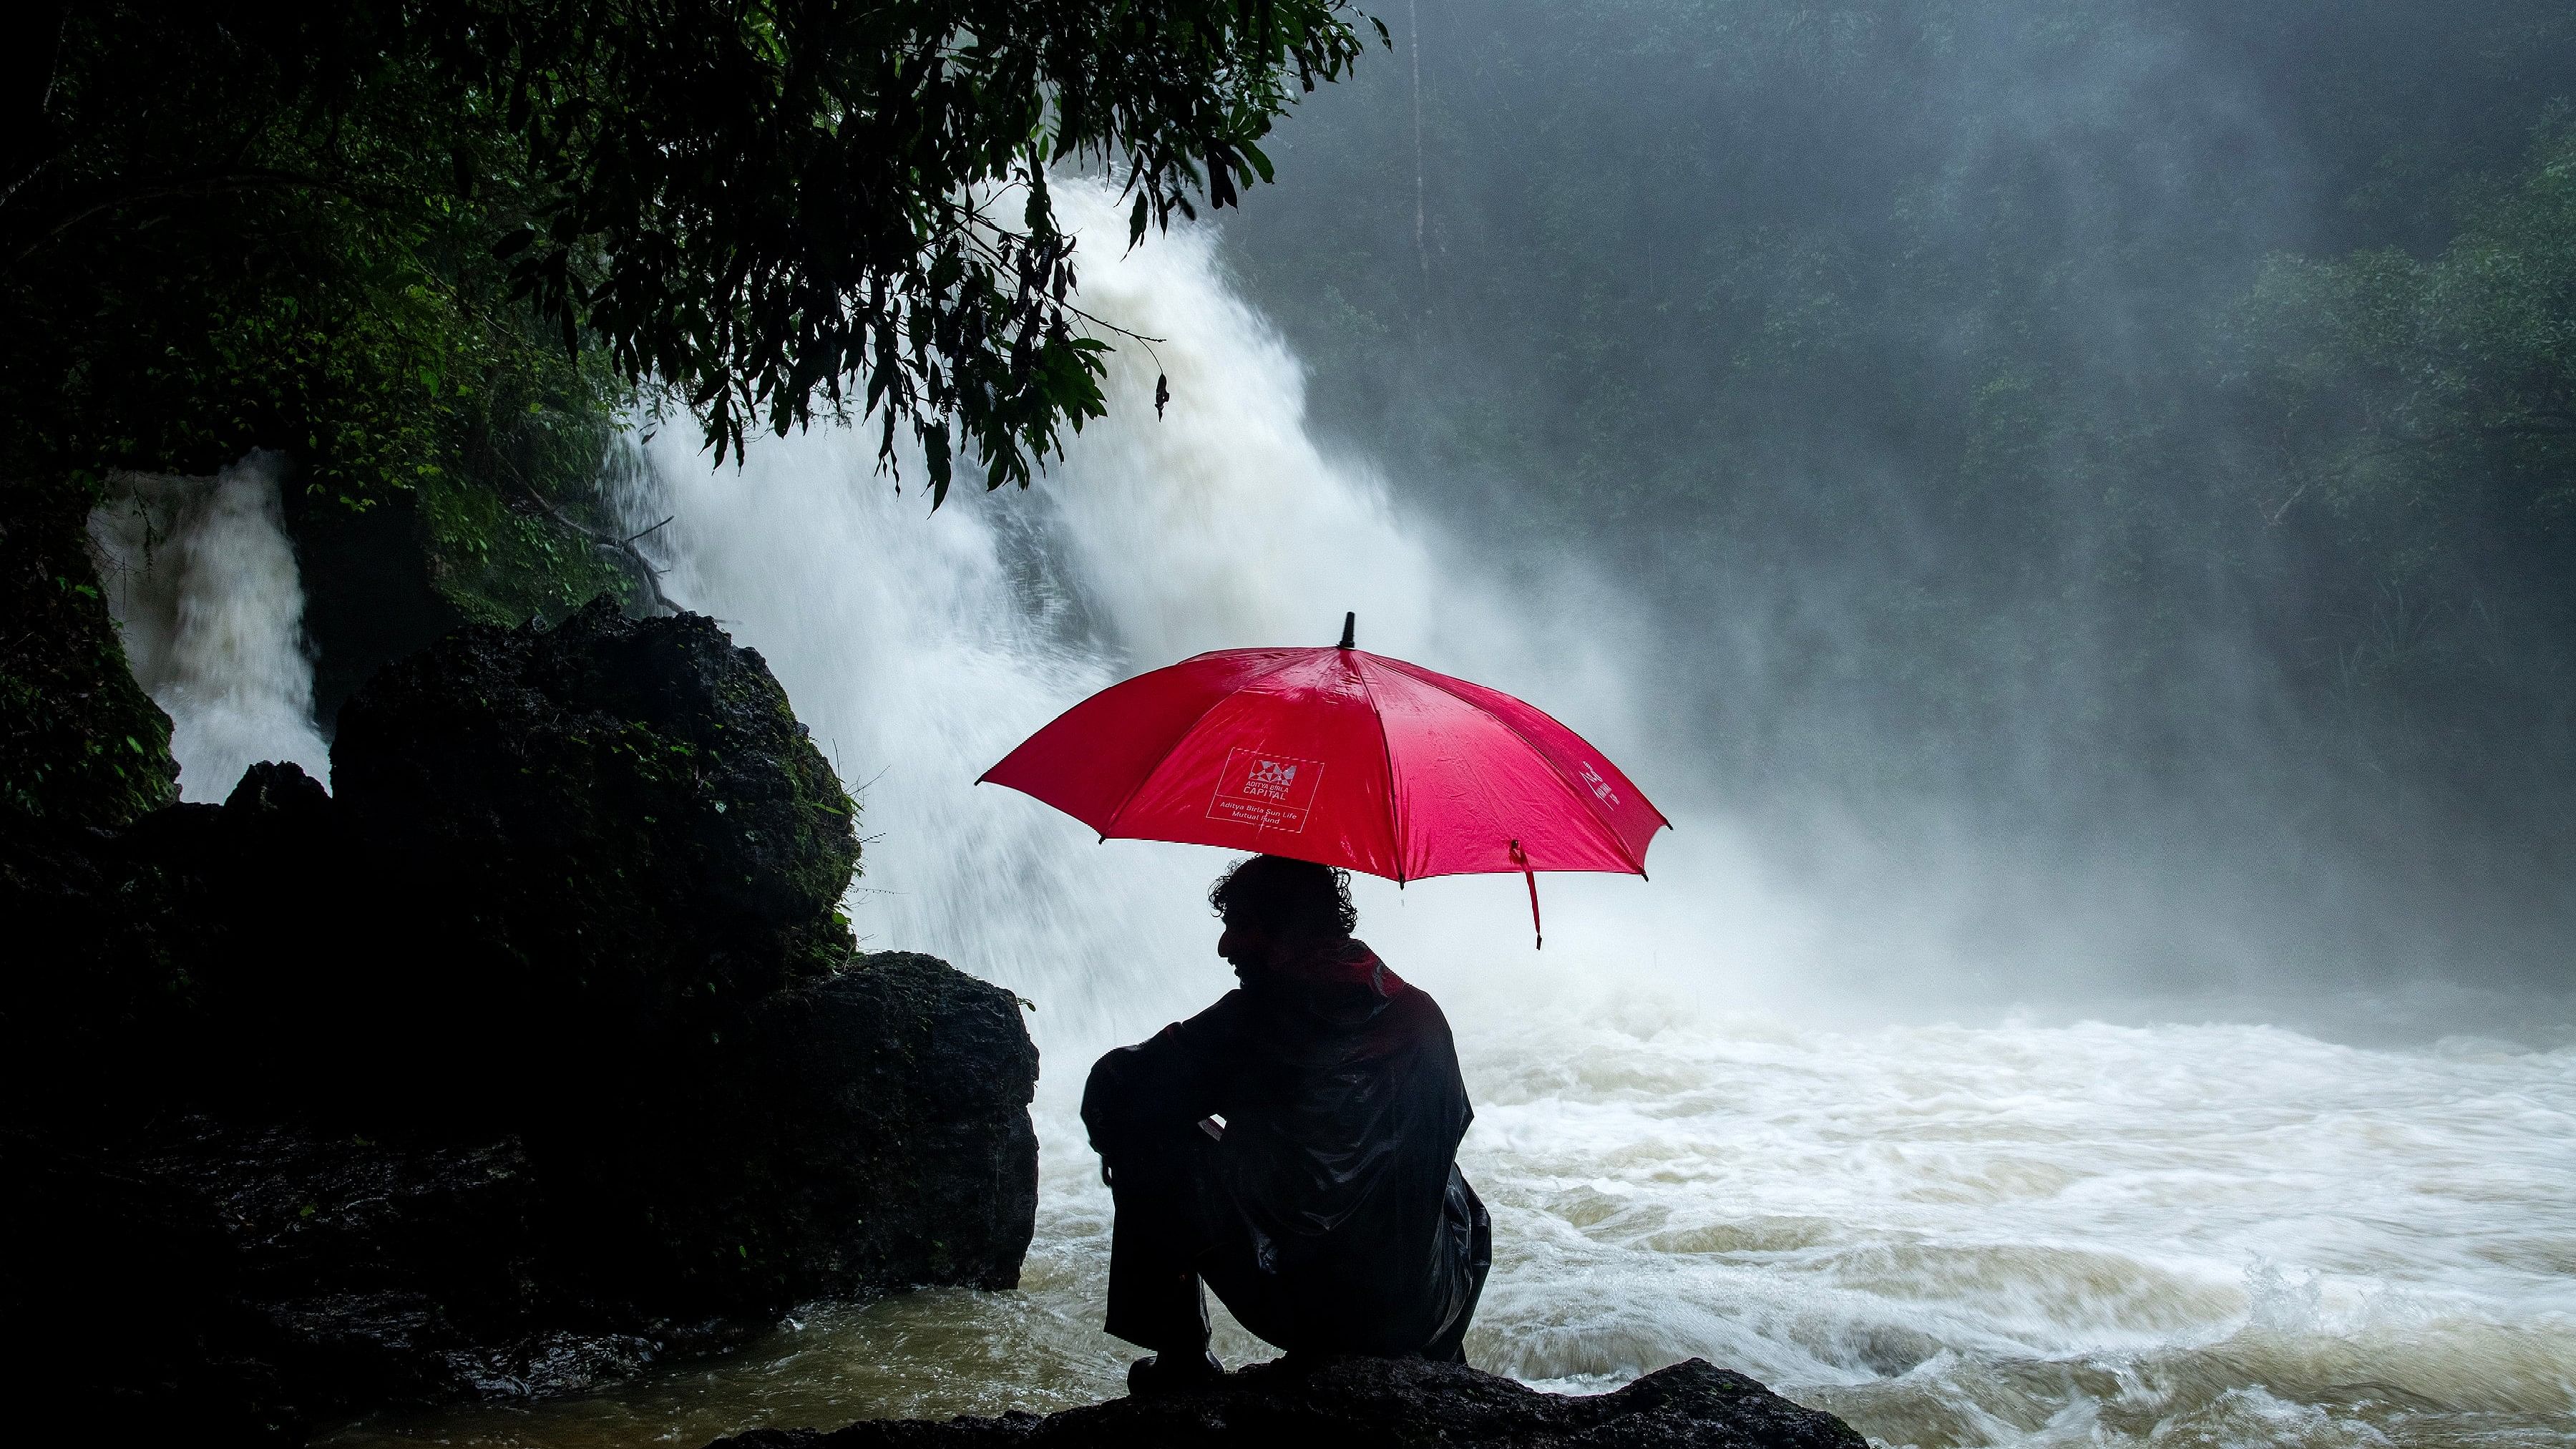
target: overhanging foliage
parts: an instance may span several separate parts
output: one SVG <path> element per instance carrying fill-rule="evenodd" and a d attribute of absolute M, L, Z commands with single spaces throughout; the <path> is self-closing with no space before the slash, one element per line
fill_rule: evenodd
<path fill-rule="evenodd" d="M 13 470 L 208 469 L 254 446 L 283 447 L 353 496 L 452 468 L 497 426 L 487 401 L 538 394 L 570 413 L 604 417 L 631 387 L 665 387 L 691 408 L 721 458 L 758 427 L 782 433 L 821 417 L 874 416 L 889 463 L 905 429 L 919 442 L 934 496 L 943 498 L 960 450 L 979 461 L 987 487 L 1018 481 L 1102 406 L 1098 338 L 1073 303 L 1074 257 L 1046 190 L 1052 166 L 1111 171 L 1133 197 L 1130 240 L 1270 174 L 1259 142 L 1298 89 L 1343 75 L 1362 47 L 1346 0 L 899 0 L 440 0 L 338 5 L 128 2 L 51 10 L 27 51 L 0 200 L 0 404 L 49 426 L 9 445 Z"/>

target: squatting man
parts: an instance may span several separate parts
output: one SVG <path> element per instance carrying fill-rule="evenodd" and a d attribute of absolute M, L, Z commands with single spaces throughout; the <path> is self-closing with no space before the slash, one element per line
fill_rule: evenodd
<path fill-rule="evenodd" d="M 1491 1263 L 1490 1218 L 1453 1159 L 1472 1117 L 1447 1020 L 1428 994 L 1403 982 L 1351 931 L 1357 922 L 1345 871 L 1266 854 L 1240 862 L 1213 885 L 1208 899 L 1224 924 L 1217 952 L 1234 967 L 1241 985 L 1200 1014 L 1102 1058 L 1091 1072 L 1081 1110 L 1115 1206 L 1106 1331 L 1150 1351 L 1129 1370 L 1131 1393 L 1156 1393 L 1209 1381 L 1225 1371 L 1209 1350 L 1208 1286 L 1249 1330 L 1293 1357 L 1337 1353 L 1463 1361 L 1462 1344 Z"/>

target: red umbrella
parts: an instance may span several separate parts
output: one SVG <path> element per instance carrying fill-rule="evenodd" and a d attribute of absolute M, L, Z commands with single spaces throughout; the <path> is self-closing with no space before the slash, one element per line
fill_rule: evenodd
<path fill-rule="evenodd" d="M 1503 693 L 1353 647 L 1353 620 L 1338 647 L 1243 649 L 1206 653 L 1119 683 L 1081 702 L 1024 742 L 980 778 L 1027 793 L 1085 822 L 1101 836 L 1209 844 L 1342 866 L 1402 882 L 1447 874 L 1521 872 L 1528 878 L 1536 928 L 1535 870 L 1644 873 L 1648 842 L 1668 821 L 1605 756 L 1546 713 Z"/>

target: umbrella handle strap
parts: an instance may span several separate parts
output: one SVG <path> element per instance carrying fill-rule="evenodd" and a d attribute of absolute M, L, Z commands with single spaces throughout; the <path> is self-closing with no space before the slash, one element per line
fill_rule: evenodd
<path fill-rule="evenodd" d="M 1509 842 L 1510 857 L 1521 869 L 1528 889 L 1534 933 L 1534 950 L 1543 950 L 1543 930 L 1533 868 L 1521 844 L 1516 838 Z"/>

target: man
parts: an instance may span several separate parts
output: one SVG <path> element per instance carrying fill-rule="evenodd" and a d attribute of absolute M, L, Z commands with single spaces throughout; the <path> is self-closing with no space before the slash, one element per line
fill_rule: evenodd
<path fill-rule="evenodd" d="M 1399 980 L 1351 930 L 1356 921 L 1345 871 L 1265 854 L 1239 863 L 1212 886 L 1209 901 L 1225 924 L 1217 952 L 1237 969 L 1241 989 L 1144 1043 L 1107 1053 L 1089 1077 L 1082 1113 L 1115 1201 L 1106 1331 L 1152 1351 L 1129 1371 L 1133 1394 L 1182 1388 L 1224 1373 L 1210 1351 L 1203 1281 L 1249 1330 L 1291 1354 L 1350 1353 L 1463 1361 L 1462 1342 L 1490 1265 L 1490 1223 L 1453 1159 L 1471 1115 L 1448 1024 L 1431 997 Z"/>

